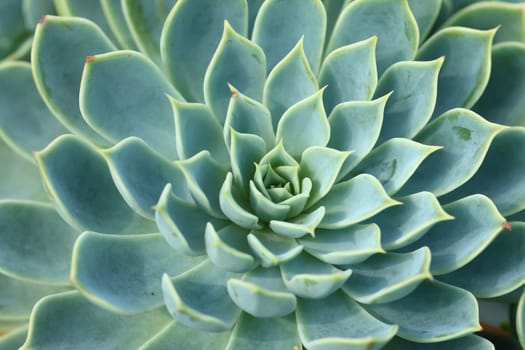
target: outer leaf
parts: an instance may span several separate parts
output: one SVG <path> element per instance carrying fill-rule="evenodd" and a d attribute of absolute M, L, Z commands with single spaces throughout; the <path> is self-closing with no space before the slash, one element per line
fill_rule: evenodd
<path fill-rule="evenodd" d="M 78 99 L 81 77 L 85 59 L 88 56 L 115 50 L 114 46 L 100 29 L 93 23 L 85 19 L 63 17 L 45 16 L 36 28 L 34 42 L 31 53 L 31 60 L 33 67 L 33 74 L 37 88 L 47 105 L 63 125 L 72 131 L 87 137 L 98 143 L 108 143 L 105 139 L 91 130 L 82 118 L 78 103 Z"/>
<path fill-rule="evenodd" d="M 438 196 L 448 193 L 464 183 L 475 174 L 488 151 L 490 144 L 498 132 L 502 130 L 502 126 L 490 123 L 478 115 L 468 110 L 459 108 L 448 111 L 420 132 L 416 137 L 416 141 L 429 145 L 443 146 L 443 148 L 427 157 L 415 173 L 400 191 L 404 194 L 413 193 L 423 190 L 427 190 Z"/>
<path fill-rule="evenodd" d="M 444 349 L 453 350 L 495 350 L 494 345 L 489 341 L 481 337 L 473 335 L 467 335 L 467 336 L 456 339 L 441 342 L 426 344 L 422 344 L 418 342 L 411 342 L 398 337 L 396 337 L 383 348 L 383 350 L 397 350 L 401 349 L 406 350 L 418 350 L 422 349 L 429 350 L 440 350 Z"/>
<path fill-rule="evenodd" d="M 0 36 L 1 40 L 0 49 L 0 59 L 4 59 L 5 56 L 7 56 L 14 51 L 26 35 L 25 31 L 23 13 L 20 1 L 14 0 L 3 1 L 0 19 L 1 26 L 0 29 Z"/>
<path fill-rule="evenodd" d="M 423 2 L 418 0 L 408 0 L 409 5 L 412 12 L 418 25 L 420 36 L 419 38 L 421 43 L 425 39 L 431 30 L 440 12 L 443 0 L 428 0 Z"/>
<path fill-rule="evenodd" d="M 160 52 L 161 48 L 159 44 L 164 23 L 167 17 L 177 0 L 162 0 L 158 1 L 142 0 L 121 0 L 121 5 L 127 26 L 137 46 L 153 60 L 157 63 L 161 63 L 161 59 Z"/>
<path fill-rule="evenodd" d="M 326 110 L 330 113 L 337 104 L 354 100 L 369 100 L 372 96 L 376 88 L 377 82 L 377 71 L 375 59 L 375 49 L 377 41 L 377 35 L 365 40 L 342 47 L 333 51 L 327 56 L 323 62 L 319 76 L 319 82 L 321 86 L 327 85 L 327 89 L 324 100 Z"/>
<path fill-rule="evenodd" d="M 226 272 L 217 268 L 209 261 L 205 261 L 189 271 L 176 277 L 172 280 L 165 274 L 162 279 L 162 288 L 167 309 L 175 319 L 181 323 L 190 327 L 212 332 L 223 331 L 229 329 L 233 326 L 241 312 L 230 299 L 226 287 L 226 281 L 239 276 L 237 274 Z"/>
<path fill-rule="evenodd" d="M 379 139 L 380 143 L 394 137 L 402 137 L 411 138 L 425 126 L 432 115 L 436 103 L 438 82 L 438 74 L 445 58 L 442 57 L 432 61 L 424 62 L 408 61 L 396 63 L 389 67 L 382 76 L 375 92 L 375 97 L 382 96 L 392 91 L 385 108 L 383 121 L 383 125 Z"/>
<path fill-rule="evenodd" d="M 154 334 L 162 329 L 171 320 L 164 310 L 156 310 L 143 313 L 133 316 L 124 316 L 102 309 L 86 300 L 77 292 L 67 292 L 46 297 L 40 300 L 36 305 L 31 316 L 28 336 L 25 343 L 21 349 L 67 350 L 72 348 L 86 350 L 97 348 L 136 348 L 142 344 Z"/>
<path fill-rule="evenodd" d="M 504 231 L 495 238 L 494 240 L 482 253 L 466 266 L 449 274 L 440 277 L 441 280 L 466 289 L 470 291 L 478 297 L 485 298 L 490 298 L 506 294 L 516 289 L 525 282 L 525 223 L 519 222 L 512 222 L 510 225 L 512 231 Z"/>
<path fill-rule="evenodd" d="M 438 81 L 438 91 L 436 107 L 434 111 L 433 118 L 452 108 L 459 107 L 471 108 L 481 95 L 489 80 L 491 60 L 490 56 L 491 44 L 496 30 L 482 31 L 466 28 L 454 27 L 443 29 L 431 38 L 420 48 L 416 60 L 430 60 L 445 56 L 445 61 L 441 69 Z"/>
<path fill-rule="evenodd" d="M 0 271 L 15 278 L 60 285 L 67 285 L 68 281 L 71 252 L 74 242 L 78 234 L 58 216 L 52 206 L 38 202 L 10 201 L 0 201 L 0 239 L 3 243 L 0 253 Z"/>
<path fill-rule="evenodd" d="M 285 111 L 294 104 L 311 96 L 318 91 L 318 86 L 316 80 L 305 55 L 303 39 L 301 39 L 296 45 L 271 71 L 265 84 L 263 95 L 263 101 L 270 111 L 274 129 L 276 129 L 280 119 Z"/>
<path fill-rule="evenodd" d="M 107 22 L 111 30 L 121 47 L 131 49 L 135 49 L 136 45 L 128 28 L 124 15 L 121 0 L 101 0 L 100 2 Z"/>
<path fill-rule="evenodd" d="M 424 281 L 417 289 L 406 297 L 390 303 L 368 305 L 367 310 L 378 315 L 387 322 L 395 323 L 399 326 L 398 336 L 411 341 L 420 342 L 435 342 L 448 340 L 480 330 L 480 326 L 478 322 L 478 310 L 476 300 L 471 294 L 462 289 L 438 282 Z"/>
<path fill-rule="evenodd" d="M 207 67 L 220 40 L 223 26 L 226 19 L 237 32 L 245 36 L 248 26 L 248 14 L 245 0 L 225 0 L 221 1 L 209 0 L 179 0 L 175 5 L 164 22 L 161 39 L 161 55 L 169 76 L 177 89 L 190 101 L 202 102 L 204 97 L 202 88 Z"/>
<path fill-rule="evenodd" d="M 264 319 L 253 317 L 243 312 L 240 317 L 225 350 L 247 350 L 256 348 L 261 349 L 300 349 L 301 345 L 301 341 L 296 327 L 295 320 L 292 316 L 281 318 Z"/>
<path fill-rule="evenodd" d="M 419 41 L 419 33 L 416 21 L 413 16 L 406 0 L 374 0 L 370 1 L 358 1 L 350 3 L 342 12 L 334 28 L 333 33 L 327 48 L 328 53 L 340 47 L 377 35 L 378 39 L 376 54 L 378 71 L 381 75 L 389 66 L 398 61 L 410 60 L 415 56 Z"/>
<path fill-rule="evenodd" d="M 479 113 L 489 120 L 506 125 L 510 125 L 525 126 L 525 100 L 523 96 L 525 93 L 525 79 L 521 78 L 525 75 L 525 44 L 510 42 L 500 44 L 495 46 L 492 51 L 492 68 L 489 81 L 487 86 L 477 103 L 474 105 L 473 110 Z"/>
<path fill-rule="evenodd" d="M 67 222 L 79 230 L 90 230 L 111 233 L 138 233 L 152 230 L 151 224 L 138 216 L 129 208 L 116 189 L 103 156 L 81 139 L 70 135 L 65 135 L 58 138 L 42 151 L 34 154 L 45 185 L 58 211 Z"/>
<path fill-rule="evenodd" d="M 174 124 L 171 109 L 166 94 L 180 98 L 180 94 L 165 79 L 162 72 L 147 57 L 133 51 L 117 51 L 106 54 L 88 57 L 83 72 L 79 98 L 82 115 L 91 127 L 109 140 L 116 142 L 130 136 L 136 136 L 141 138 L 153 148 L 169 158 L 175 158 L 175 139 L 173 135 Z"/>
<path fill-rule="evenodd" d="M 326 22 L 326 12 L 320 0 L 298 0 L 286 1 L 270 0 L 264 2 L 257 15 L 254 27 L 252 40 L 262 47 L 268 58 L 268 72 L 292 49 L 299 39 L 304 38 L 304 44 L 305 54 L 308 61 L 314 72 L 317 72 L 321 63 L 321 57 L 324 45 Z"/>
<path fill-rule="evenodd" d="M 65 128 L 56 120 L 39 95 L 34 83 L 30 64 L 19 62 L 7 62 L 0 65 L 0 104 L 2 108 L 0 115 L 0 133 L 5 141 L 7 142 L 23 156 L 32 161 L 31 152 L 42 148 L 58 135 L 66 132 Z"/>
<path fill-rule="evenodd" d="M 300 299 L 298 303 L 297 316 L 298 327 L 301 338 L 306 347 L 311 350 L 333 350 L 354 349 L 363 350 L 367 349 L 378 350 L 396 334 L 398 327 L 386 324 L 376 319 L 369 314 L 358 304 L 342 292 L 337 292 L 333 295 L 320 299 Z"/>
<path fill-rule="evenodd" d="M 137 313 L 157 308 L 163 305 L 161 285 L 159 281 L 164 273 L 176 275 L 184 272 L 202 261 L 201 257 L 194 258 L 174 253 L 171 247 L 167 245 L 162 236 L 158 234 L 116 236 L 104 235 L 91 232 L 85 232 L 80 236 L 75 245 L 72 260 L 71 279 L 80 292 L 91 301 L 114 312 L 123 313 Z"/>

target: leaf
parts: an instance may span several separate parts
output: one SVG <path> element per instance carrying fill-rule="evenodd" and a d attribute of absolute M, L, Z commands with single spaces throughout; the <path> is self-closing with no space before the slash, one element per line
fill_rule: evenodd
<path fill-rule="evenodd" d="M 84 140 L 78 137 L 70 135 L 62 135 L 40 152 L 34 154 L 45 186 L 59 213 L 68 223 L 80 231 L 89 230 L 106 233 L 119 234 L 152 232 L 152 223 L 140 217 L 129 208 L 118 192 L 111 177 L 110 172 L 102 155 Z"/>
<path fill-rule="evenodd" d="M 414 342 L 438 342 L 456 338 L 480 330 L 480 326 L 478 322 L 478 309 L 476 300 L 473 295 L 462 289 L 438 282 L 432 281 L 424 281 L 417 289 L 406 297 L 390 303 L 368 305 L 367 310 L 373 314 L 378 316 L 386 322 L 399 325 L 398 336 Z"/>
<path fill-rule="evenodd" d="M 525 44 L 512 42 L 495 45 L 492 51 L 492 61 L 490 79 L 486 88 L 477 102 L 472 109 L 489 120 L 500 124 L 521 126 L 525 126 L 525 99 L 522 97 L 525 92 L 525 79 L 521 78 L 525 75 Z M 500 88 L 505 85 L 504 89 Z"/>
<path fill-rule="evenodd" d="M 525 346 L 525 293 L 523 293 L 519 300 L 519 303 L 517 308 L 516 317 L 516 327 L 517 333 L 520 343 L 522 347 Z"/>
<path fill-rule="evenodd" d="M 12 277 L 37 282 L 63 286 L 68 284 L 71 251 L 78 233 L 63 221 L 57 214 L 52 206 L 44 203 L 25 201 L 3 200 L 0 204 L 0 239 L 3 243 L 0 255 L 0 271 Z"/>
<path fill-rule="evenodd" d="M 2 23 L 2 27 L 0 29 L 0 59 L 3 59 L 13 52 L 26 35 L 22 7 L 19 0 L 8 0 L 3 2 L 2 10 L 0 16 L 0 23 Z"/>
<path fill-rule="evenodd" d="M 0 337 L 0 350 L 5 350 L 16 349 L 20 348 L 23 344 L 27 336 L 28 329 L 27 325 L 23 325 L 13 330 L 10 330 L 8 334 Z"/>
<path fill-rule="evenodd" d="M 277 235 L 272 232 L 264 231 L 252 231 L 247 237 L 249 245 L 254 255 L 260 260 L 260 264 L 264 267 L 276 266 L 293 259 L 301 253 L 304 248 L 293 239 Z"/>
<path fill-rule="evenodd" d="M 256 170 L 256 163 L 264 156 L 266 149 L 266 145 L 263 139 L 253 134 L 238 133 L 233 128 L 230 133 L 231 135 L 230 155 L 231 167 L 235 183 L 247 192 L 249 191 L 250 182 L 253 177 Z"/>
<path fill-rule="evenodd" d="M 318 86 L 314 75 L 305 56 L 303 39 L 300 39 L 290 52 L 280 61 L 275 66 L 269 74 L 264 87 L 263 96 L 263 104 L 267 106 L 271 113 L 273 126 L 275 130 L 283 114 L 293 105 L 313 95 L 318 92 Z"/>
<path fill-rule="evenodd" d="M 150 338 L 152 334 L 157 333 L 169 323 L 170 318 L 164 310 L 160 309 L 142 313 L 137 315 L 127 316 L 110 312 L 95 305 L 88 301 L 77 292 L 73 291 L 45 297 L 36 304 L 30 320 L 28 337 L 21 349 L 30 349 L 37 348 L 45 350 L 50 350 L 72 348 L 78 349 L 109 348 L 123 347 L 128 348 L 137 348 Z"/>
<path fill-rule="evenodd" d="M 521 286 L 525 281 L 525 224 L 521 222 L 510 222 L 511 231 L 504 230 L 475 259 L 465 266 L 448 274 L 439 277 L 440 280 L 468 290 L 478 297 L 483 298 L 491 298 L 507 294 Z"/>
<path fill-rule="evenodd" d="M 387 69 L 380 79 L 374 96 L 379 97 L 392 92 L 385 106 L 383 124 L 379 138 L 379 144 L 395 137 L 401 137 L 412 138 L 427 124 L 433 113 L 437 97 L 438 77 L 444 58 L 442 57 L 435 60 L 426 62 L 408 61 L 395 63 Z"/>
<path fill-rule="evenodd" d="M 409 5 L 412 13 L 418 25 L 420 35 L 419 38 L 420 43 L 423 42 L 431 30 L 440 12 L 442 5 L 442 0 L 428 0 L 424 2 L 417 0 L 408 0 Z"/>
<path fill-rule="evenodd" d="M 445 56 L 445 60 L 439 74 L 437 100 L 433 118 L 453 108 L 460 107 L 471 108 L 478 99 L 487 85 L 489 78 L 491 61 L 490 52 L 495 30 L 482 31 L 466 28 L 453 27 L 443 29 L 434 35 L 420 48 L 416 57 L 417 60 L 430 60 Z"/>
<path fill-rule="evenodd" d="M 495 350 L 494 345 L 488 340 L 476 335 L 466 335 L 466 336 L 446 341 L 434 343 L 427 343 L 423 344 L 418 342 L 411 342 L 395 336 L 392 341 L 387 344 L 383 349 L 386 350 L 397 350 L 401 349 L 406 350 L 419 350 L 423 349 L 428 350 L 440 350 L 445 348 L 451 350 Z"/>
<path fill-rule="evenodd" d="M 233 327 L 241 311 L 232 301 L 229 297 L 226 285 L 226 281 L 239 275 L 223 271 L 214 266 L 208 259 L 192 269 L 172 279 L 170 279 L 166 273 L 162 279 L 162 287 L 166 306 L 171 315 L 179 322 L 189 327 L 211 332 L 218 332 L 227 330 Z"/>
<path fill-rule="evenodd" d="M 330 113 L 337 104 L 354 100 L 369 100 L 374 93 L 377 83 L 377 71 L 375 57 L 375 49 L 377 41 L 377 35 L 368 39 L 339 48 L 331 52 L 324 60 L 319 75 L 319 82 L 320 86 L 327 86 L 324 101 L 325 109 Z"/>
<path fill-rule="evenodd" d="M 232 94 L 228 84 L 233 85 L 247 95 L 256 100 L 261 100 L 266 76 L 266 59 L 264 51 L 258 46 L 236 32 L 227 21 L 225 21 L 223 35 L 207 69 L 204 79 L 204 95 L 206 103 L 210 108 L 218 120 L 223 124 L 226 118 L 227 111 L 230 100 Z"/>
<path fill-rule="evenodd" d="M 178 0 L 164 22 L 160 43 L 162 59 L 168 75 L 179 92 L 190 102 L 200 102 L 204 101 L 203 84 L 206 70 L 220 40 L 224 23 L 226 19 L 235 31 L 242 35 L 246 35 L 248 24 L 248 14 L 245 0 L 225 0 L 221 1 L 209 0 Z"/>
<path fill-rule="evenodd" d="M 321 58 L 324 44 L 326 23 L 326 13 L 320 1 L 316 0 L 302 0 L 282 1 L 270 0 L 264 2 L 258 12 L 254 25 L 252 41 L 260 46 L 267 55 L 268 63 L 268 72 L 288 53 L 301 38 L 304 38 L 304 46 L 306 58 L 315 73 L 317 72 L 321 63 Z"/>
<path fill-rule="evenodd" d="M 337 292 L 327 297 L 320 299 L 299 299 L 296 313 L 299 332 L 304 345 L 310 350 L 317 350 L 332 349 L 336 350 L 349 349 L 379 349 L 396 334 L 398 327 L 394 325 L 388 325 L 378 320 L 365 311 L 362 307 L 342 292 Z"/>
<path fill-rule="evenodd" d="M 269 226 L 271 230 L 277 234 L 287 237 L 294 238 L 299 238 L 309 234 L 313 236 L 317 227 L 324 217 L 325 211 L 325 207 L 320 207 L 311 212 L 305 213 L 287 220 L 270 220 Z"/>
<path fill-rule="evenodd" d="M 82 71 L 86 57 L 114 50 L 116 49 L 100 28 L 88 20 L 80 18 L 45 16 L 36 29 L 31 55 L 31 59 L 33 70 L 33 76 L 38 90 L 48 107 L 62 124 L 70 130 L 98 143 L 107 144 L 107 140 L 92 130 L 83 119 L 79 107 L 78 100 Z"/>
<path fill-rule="evenodd" d="M 229 171 L 221 188 L 219 196 L 219 203 L 223 214 L 234 223 L 244 228 L 251 229 L 260 228 L 259 218 L 251 212 L 251 208 L 243 198 L 238 194 L 233 185 L 233 175 Z"/>
<path fill-rule="evenodd" d="M 343 9 L 336 23 L 327 48 L 328 53 L 340 47 L 377 35 L 378 39 L 376 51 L 377 69 L 380 75 L 391 65 L 397 61 L 412 60 L 415 55 L 419 41 L 419 33 L 416 21 L 413 16 L 406 0 L 385 1 L 381 0 L 374 0 L 370 1 L 359 1 L 351 3 Z"/>
<path fill-rule="evenodd" d="M 107 22 L 113 34 L 121 47 L 129 49 L 136 49 L 136 45 L 133 39 L 125 19 L 123 10 L 121 0 L 100 0 L 103 12 Z"/>
<path fill-rule="evenodd" d="M 83 233 L 76 242 L 72 259 L 71 280 L 79 291 L 92 302 L 113 312 L 129 314 L 140 313 L 163 306 L 162 292 L 160 282 L 163 273 L 174 275 L 182 273 L 201 262 L 205 258 L 176 254 L 160 234 L 131 235 L 115 236 L 99 234 L 87 231 Z"/>
<path fill-rule="evenodd" d="M 148 59 L 141 54 L 128 50 L 87 57 L 80 87 L 79 104 L 84 118 L 92 128 L 109 140 L 116 143 L 125 138 L 131 136 L 139 137 L 158 152 L 171 159 L 175 158 L 176 151 L 173 133 L 174 125 L 172 112 L 166 94 L 180 98 L 180 94 L 174 89 L 164 77 L 162 72 Z"/>

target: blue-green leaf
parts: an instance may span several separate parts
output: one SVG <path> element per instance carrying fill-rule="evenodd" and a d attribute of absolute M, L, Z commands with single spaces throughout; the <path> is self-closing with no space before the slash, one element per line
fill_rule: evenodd
<path fill-rule="evenodd" d="M 225 20 L 241 35 L 246 35 L 248 27 L 248 12 L 245 0 L 179 0 L 172 9 L 163 25 L 161 40 L 161 55 L 169 76 L 175 86 L 187 100 L 200 102 L 204 101 L 203 84 L 206 70 L 220 40 Z"/>
<path fill-rule="evenodd" d="M 231 329 L 242 311 L 233 303 L 228 294 L 226 283 L 230 278 L 235 278 L 239 275 L 216 268 L 208 259 L 192 269 L 172 279 L 166 274 L 162 277 L 162 288 L 167 309 L 176 320 L 189 327 L 207 331 L 216 332 Z"/>
<path fill-rule="evenodd" d="M 230 154 L 233 177 L 237 185 L 242 187 L 247 193 L 249 190 L 249 184 L 256 170 L 256 163 L 264 156 L 266 149 L 266 145 L 263 139 L 254 134 L 237 133 L 233 128 L 230 132 L 231 136 Z"/>
<path fill-rule="evenodd" d="M 121 47 L 129 49 L 136 49 L 136 45 L 133 39 L 125 19 L 123 10 L 121 0 L 99 0 L 107 22 L 113 34 Z"/>
<path fill-rule="evenodd" d="M 262 5 L 257 15 L 254 25 L 252 40 L 260 46 L 267 55 L 268 61 L 268 72 L 292 49 L 299 39 L 304 38 L 304 47 L 306 57 L 313 71 L 317 72 L 321 63 L 321 58 L 324 44 L 326 24 L 326 13 L 320 0 L 293 0 L 289 1 L 267 0 Z"/>
<path fill-rule="evenodd" d="M 24 20 L 26 27 L 33 30 L 36 26 L 38 21 L 45 15 L 52 15 L 56 13 L 56 9 L 55 7 L 54 0 L 22 0 L 22 9 Z M 8 12 L 11 17 L 13 12 L 8 11 L 5 11 L 6 15 Z M 20 1 L 16 2 L 19 3 Z"/>
<path fill-rule="evenodd" d="M 516 314 L 516 328 L 519 339 L 522 346 L 523 347 L 525 347 L 525 291 L 520 298 Z"/>
<path fill-rule="evenodd" d="M 418 25 L 420 35 L 419 38 L 421 43 L 425 39 L 431 30 L 440 12 L 442 5 L 442 0 L 428 0 L 424 1 L 416 0 L 408 0 L 408 3 L 416 21 Z"/>
<path fill-rule="evenodd" d="M 2 3 L 2 10 L 0 13 L 0 59 L 3 59 L 14 51 L 20 43 L 27 36 L 24 21 L 24 17 L 20 0 L 7 0 Z"/>
<path fill-rule="evenodd" d="M 27 336 L 28 329 L 28 325 L 24 325 L 12 330 L 10 330 L 8 334 L 0 337 L 0 350 L 4 350 L 19 349 L 24 343 Z"/>
<path fill-rule="evenodd" d="M 294 239 L 277 235 L 270 231 L 252 231 L 247 237 L 249 245 L 253 252 L 260 261 L 260 262 L 263 267 L 267 267 L 279 265 L 296 257 L 302 252 L 303 247 L 297 243 Z"/>
<path fill-rule="evenodd" d="M 259 219 L 257 216 L 252 213 L 247 202 L 237 193 L 236 188 L 233 184 L 233 176 L 231 172 L 229 172 L 226 177 L 222 186 L 219 196 L 219 202 L 222 213 L 234 223 L 242 227 L 249 229 L 253 229 L 260 228 Z"/>
<path fill-rule="evenodd" d="M 174 131 L 174 125 L 172 111 L 166 94 L 181 98 L 179 94 L 164 77 L 162 72 L 146 57 L 139 53 L 129 50 L 124 51 L 116 51 L 100 55 L 90 56 L 86 61 L 80 87 L 79 100 L 82 115 L 92 128 L 112 142 L 117 142 L 129 136 L 136 136 L 141 138 L 150 146 L 170 159 L 174 159 L 176 153 Z"/>
<path fill-rule="evenodd" d="M 227 21 L 225 21 L 223 35 L 213 56 L 206 71 L 204 79 L 204 95 L 206 103 L 210 108 L 221 123 L 224 123 L 230 99 L 232 94 L 227 84 L 231 84 L 244 93 L 254 99 L 259 101 L 262 100 L 263 89 L 266 78 L 266 61 L 265 54 L 260 47 L 253 43 L 236 32 Z"/>
<path fill-rule="evenodd" d="M 314 236 L 318 225 L 322 220 L 325 214 L 325 208 L 322 206 L 311 212 L 301 214 L 285 221 L 277 220 L 270 220 L 269 226 L 271 230 L 277 234 L 287 237 L 294 238 L 299 238 L 308 234 Z"/>
<path fill-rule="evenodd" d="M 479 336 L 473 335 L 467 335 L 459 338 L 441 342 L 423 344 L 419 342 L 411 342 L 400 337 L 396 337 L 383 348 L 383 350 L 419 350 L 423 349 L 428 350 L 441 350 L 445 349 L 450 350 L 495 350 L 494 345 L 488 340 Z"/>
<path fill-rule="evenodd" d="M 438 116 L 452 108 L 461 107 L 470 108 L 480 97 L 489 80 L 491 60 L 490 52 L 495 30 L 483 31 L 458 27 L 443 29 L 431 37 L 419 50 L 416 59 L 421 60 L 430 60 L 445 56 L 445 60 L 440 72 L 438 80 L 438 92 L 436 106 L 432 117 Z"/>
<path fill-rule="evenodd" d="M 352 2 L 344 8 L 335 26 L 327 49 L 328 53 L 340 47 L 377 35 L 378 39 L 376 54 L 378 73 L 382 74 L 389 66 L 398 61 L 411 60 L 415 55 L 419 41 L 419 33 L 417 24 L 406 0 L 393 0 L 389 1 L 380 0 L 358 1 Z"/>
<path fill-rule="evenodd" d="M 107 144 L 107 140 L 93 131 L 82 118 L 78 101 L 82 71 L 86 57 L 115 50 L 114 46 L 101 30 L 94 23 L 82 18 L 45 16 L 36 28 L 31 57 L 35 82 L 39 92 L 50 109 L 61 123 L 73 132 L 78 133 L 98 143 Z"/>

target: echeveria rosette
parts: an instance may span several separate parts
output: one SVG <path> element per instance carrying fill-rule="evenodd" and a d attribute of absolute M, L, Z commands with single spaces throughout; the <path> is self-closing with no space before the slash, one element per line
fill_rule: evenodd
<path fill-rule="evenodd" d="M 82 234 L 74 246 L 71 278 L 78 291 L 46 297 L 35 307 L 25 348 L 102 347 L 157 349 L 175 344 L 183 348 L 301 348 L 421 348 L 492 349 L 490 343 L 468 333 L 479 329 L 475 297 L 492 298 L 510 293 L 523 285 L 523 224 L 502 218 L 523 211 L 523 163 L 517 146 L 525 142 L 524 129 L 490 123 L 467 109 L 487 97 L 480 98 L 489 80 L 493 31 L 448 27 L 426 39 L 440 6 L 410 11 L 413 1 L 358 0 L 333 12 L 334 4 L 311 0 L 249 2 L 239 0 L 178 1 L 161 27 L 158 12 L 140 11 L 125 0 L 110 27 L 121 42 L 131 39 L 120 24 L 129 24 L 133 41 L 145 54 L 119 50 L 93 22 L 78 18 L 46 17 L 38 27 L 32 52 L 33 73 L 39 92 L 53 113 L 74 135 L 61 136 L 35 155 L 46 188 L 62 218 Z M 133 25 L 145 14 L 152 14 L 145 23 L 157 23 L 151 32 Z M 104 11 L 119 9 L 107 0 Z"/>

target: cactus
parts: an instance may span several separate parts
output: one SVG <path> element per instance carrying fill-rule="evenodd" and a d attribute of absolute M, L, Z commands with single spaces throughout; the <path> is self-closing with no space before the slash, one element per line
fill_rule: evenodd
<path fill-rule="evenodd" d="M 21 326 L 0 340 L 0 348 L 55 349 L 181 348 L 188 349 L 494 349 L 490 342 L 472 333 L 480 330 L 477 298 L 518 302 L 525 277 L 525 179 L 521 148 L 525 142 L 521 73 L 525 68 L 522 5 L 484 1 L 459 10 L 444 1 L 376 0 L 335 1 L 305 0 L 191 0 L 82 2 L 65 0 L 53 2 L 60 16 L 43 16 L 32 37 L 31 63 L 7 60 L 0 64 L 1 134 L 8 163 L 25 165 L 21 175 L 11 176 L 0 204 L 3 246 L 0 265 L 7 300 L 17 300 L 2 319 Z M 524 297 L 520 298 L 516 322 L 518 335 L 523 339 Z M 47 196 L 35 185 L 39 174 Z M 36 304 L 26 325 L 30 305 L 43 296 Z M 500 16 L 511 19 L 496 29 Z"/>

